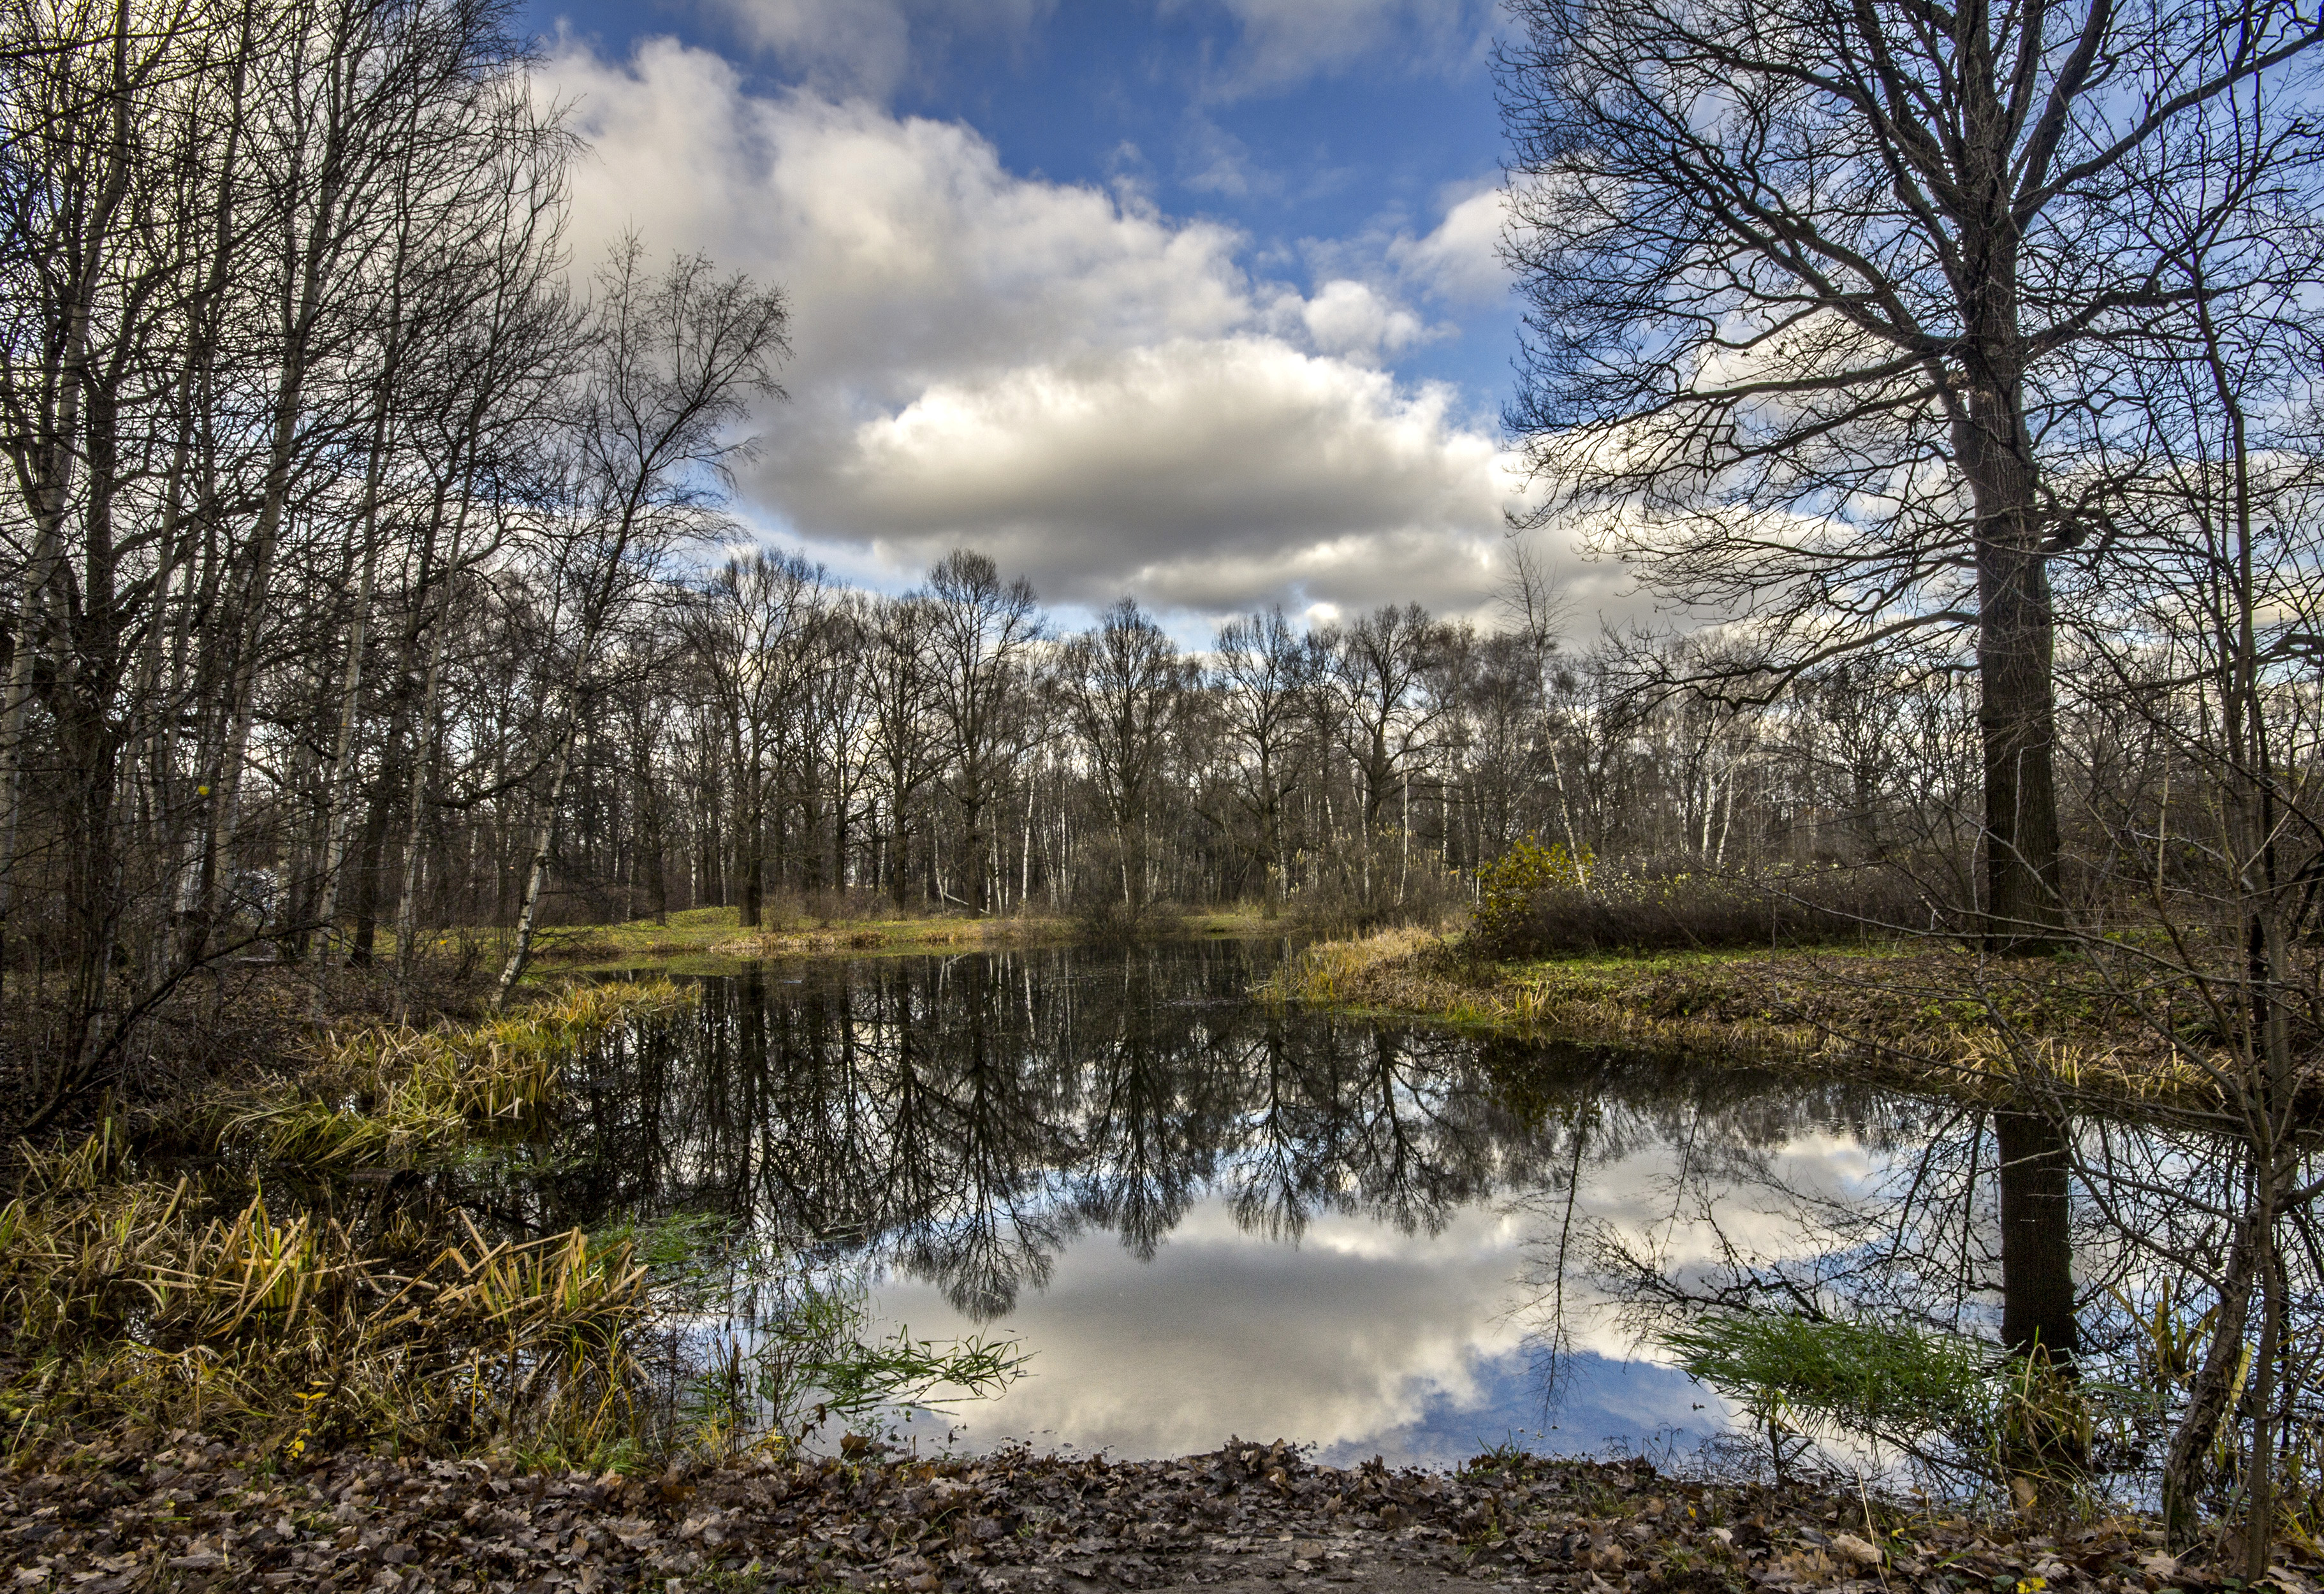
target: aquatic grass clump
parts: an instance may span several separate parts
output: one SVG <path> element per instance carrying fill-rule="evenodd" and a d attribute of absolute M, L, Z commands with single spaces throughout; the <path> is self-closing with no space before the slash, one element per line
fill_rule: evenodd
<path fill-rule="evenodd" d="M 757 1348 L 745 1359 L 755 1368 L 755 1392 L 775 1433 L 798 1440 L 833 1417 L 850 1426 L 887 1413 L 944 1412 L 958 1399 L 997 1396 L 1022 1377 L 1031 1358 L 1015 1341 L 976 1335 L 949 1342 L 913 1337 L 906 1325 L 886 1337 L 872 1338 L 869 1300 L 860 1278 L 821 1278 L 804 1269 L 787 1280 L 779 1308 L 762 1325 Z"/>
<path fill-rule="evenodd" d="M 1664 1328 L 1655 1337 L 1683 1371 L 1733 1400 L 1767 1439 L 1779 1477 L 1820 1435 L 1840 1432 L 1886 1444 L 1937 1475 L 2058 1496 L 2084 1479 L 2099 1418 L 2126 1419 L 2137 1396 L 2094 1378 L 2068 1377 L 2042 1359 L 2009 1356 L 1981 1341 L 1904 1322 L 1866 1318 L 1815 1317 L 1787 1312 L 1719 1311 Z"/>
<path fill-rule="evenodd" d="M 1315 1005 L 1391 1006 L 1401 987 L 1416 982 L 1397 978 L 1420 972 L 1410 967 L 1416 956 L 1440 940 L 1434 934 L 1416 926 L 1386 929 L 1359 938 L 1315 942 L 1296 953 L 1253 990 L 1258 997 L 1275 1003 L 1296 1001 Z"/>
<path fill-rule="evenodd" d="M 315 1066 L 296 1081 L 246 1095 L 224 1112 L 223 1136 L 253 1135 L 268 1158 L 315 1169 L 420 1162 L 444 1156 L 477 1134 L 524 1129 L 555 1102 L 563 1067 L 576 1050 L 623 1021 L 696 1003 L 699 989 L 658 979 L 576 985 L 522 1011 L 467 1026 L 374 1027 L 327 1040 Z"/>
<path fill-rule="evenodd" d="M 795 1450 L 818 1432 L 836 1426 L 847 1454 L 866 1436 L 886 1436 L 899 1418 L 947 1412 L 960 1400 L 998 1396 L 1025 1374 L 1030 1358 L 1016 1341 L 978 1334 L 945 1341 L 914 1336 L 907 1326 L 877 1333 L 867 1275 L 861 1265 L 819 1259 L 730 1217 L 682 1212 L 650 1219 L 628 1219 L 594 1238 L 593 1244 L 619 1240 L 649 1271 L 670 1370 L 658 1427 L 696 1451 L 719 1455 L 760 1441 Z"/>
<path fill-rule="evenodd" d="M 448 1241 L 407 1221 L 366 1248 L 333 1217 L 276 1212 L 263 1191 L 218 1211 L 189 1177 L 169 1183 L 129 1176 L 121 1166 L 118 1132 L 109 1127 L 68 1155 L 31 1157 L 20 1192 L 0 1210 L 0 1304 L 10 1379 L 0 1395 L 13 1450 L 59 1434 L 182 1424 L 293 1457 L 318 1441 L 460 1449 L 519 1436 L 584 1455 L 625 1430 L 640 1373 L 630 1343 L 649 1315 L 645 1274 L 624 1244 L 594 1246 L 580 1230 L 525 1242 L 489 1242 L 465 1221 Z"/>

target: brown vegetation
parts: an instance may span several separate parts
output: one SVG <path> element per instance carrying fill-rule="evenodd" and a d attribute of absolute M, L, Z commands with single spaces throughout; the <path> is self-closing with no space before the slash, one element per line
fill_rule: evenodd
<path fill-rule="evenodd" d="M 1726 1061 L 1830 1070 L 1904 1086 L 2002 1099 L 2022 1085 L 2019 1037 L 2043 1037 L 2036 1062 L 2061 1091 L 2116 1101 L 2172 1101 L 2202 1091 L 2202 1078 L 2180 1057 L 2170 1029 L 2155 1025 L 2157 992 L 2120 990 L 2099 983 L 2084 963 L 2052 958 L 2006 960 L 1927 944 L 1556 959 L 1498 963 L 1472 957 L 1458 939 L 1408 930 L 1309 946 L 1265 988 L 1272 997 L 1359 1010 L 1411 1015 L 1565 1044 L 1647 1047 L 1706 1054 Z M 2202 1014 L 2181 1011 L 2181 1032 Z"/>
<path fill-rule="evenodd" d="M 56 1458 L 52 1470 L 0 1475 L 0 1515 L 23 1588 L 74 1587 L 88 1594 L 207 1587 L 230 1577 L 306 1589 L 891 1589 L 913 1593 L 1153 1588 L 1268 1579 L 1291 1588 L 1356 1581 L 1391 1590 L 1441 1586 L 1447 1578 L 1525 1578 L 1545 1588 L 1691 1594 L 1822 1585 L 1886 1594 L 1975 1587 L 2137 1594 L 2161 1583 L 2193 1591 L 2222 1586 L 2206 1557 L 2163 1557 L 2157 1534 L 2123 1517 L 2049 1526 L 1947 1515 L 1827 1486 L 1787 1488 L 1666 1477 L 1642 1460 L 1601 1463 L 1489 1453 L 1453 1474 L 1310 1466 L 1294 1447 L 1242 1442 L 1183 1460 L 1126 1463 L 1013 1452 L 926 1461 L 793 1458 L 767 1448 L 632 1478 L 338 1454 L 291 1468 L 184 1433 L 168 1433 L 149 1450 L 84 1451 Z M 2302 1594 L 2314 1585 L 2287 1565 L 2278 1586 Z"/>
<path fill-rule="evenodd" d="M 304 1074 L 222 1099 L 210 1116 L 227 1157 L 199 1157 L 182 1171 L 155 1161 L 117 1118 L 68 1152 L 22 1148 L 20 1188 L 0 1212 L 0 1411 L 15 1448 L 182 1424 L 292 1459 L 311 1446 L 355 1443 L 455 1452 L 486 1442 L 586 1457 L 632 1438 L 641 1424 L 633 1342 L 652 1313 L 646 1276 L 625 1238 L 596 1243 L 578 1230 L 522 1241 L 488 1239 L 459 1212 L 424 1203 L 374 1204 L 327 1187 L 306 1204 L 284 1195 L 300 1173 L 419 1166 L 554 1105 L 558 1067 L 576 1045 L 635 1012 L 687 1000 L 666 981 L 579 988 L 521 1016 L 464 1028 L 367 1030 L 326 1041 Z M 251 1155 L 276 1183 L 272 1195 L 244 1161 Z"/>

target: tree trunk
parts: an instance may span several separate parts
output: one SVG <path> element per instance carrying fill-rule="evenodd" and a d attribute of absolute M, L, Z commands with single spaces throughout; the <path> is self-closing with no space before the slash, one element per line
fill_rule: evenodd
<path fill-rule="evenodd" d="M 2190 1547 L 2200 1540 L 2199 1498 L 2203 1468 L 2230 1404 L 2246 1343 L 2245 1327 L 2261 1248 L 2257 1230 L 2247 1221 L 2236 1233 L 2219 1286 L 2212 1331 L 2206 1340 L 2202 1362 L 2193 1374 L 2186 1403 L 2164 1458 L 2161 1485 L 2163 1525 L 2168 1543 L 2174 1550 Z"/>
<path fill-rule="evenodd" d="M 575 738 L 570 722 L 560 739 L 547 797 L 537 825 L 525 891 L 516 926 L 514 944 L 497 982 L 492 1008 L 495 1014 L 504 1013 L 512 990 L 529 963 L 541 900 L 550 866 L 558 812 L 563 799 Z"/>

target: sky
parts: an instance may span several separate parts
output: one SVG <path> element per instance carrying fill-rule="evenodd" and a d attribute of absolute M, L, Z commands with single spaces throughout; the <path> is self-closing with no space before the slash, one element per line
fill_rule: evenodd
<path fill-rule="evenodd" d="M 1025 576 L 1065 624 L 1129 594 L 1190 643 L 1222 617 L 1277 602 L 1296 616 L 1328 621 L 1397 602 L 1487 621 L 1508 552 L 1504 512 L 1523 498 L 1499 423 L 1516 349 L 1517 307 L 1498 255 L 1501 139 L 1489 60 L 1499 18 L 1492 0 L 539 0 L 523 14 L 542 42 L 541 79 L 590 143 L 576 175 L 573 247 L 583 263 L 632 229 L 655 252 L 695 251 L 786 290 L 793 315 L 783 402 L 761 406 L 733 508 L 758 539 L 807 551 L 844 579 L 901 591 L 953 547 L 975 547 Z M 1578 564 L 1563 545 L 1541 548 L 1586 615 L 1620 599 L 1619 569 Z"/>

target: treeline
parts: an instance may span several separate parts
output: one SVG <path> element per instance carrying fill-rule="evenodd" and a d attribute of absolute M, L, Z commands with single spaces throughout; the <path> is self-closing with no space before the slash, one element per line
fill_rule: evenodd
<path fill-rule="evenodd" d="M 265 6 L 95 7 L 65 0 L 0 0 L 0 428 L 14 474 L 0 517 L 0 964 L 26 1122 L 187 1053 L 190 989 L 220 1012 L 221 972 L 246 963 L 389 967 L 392 1010 L 407 1006 L 417 959 L 447 932 L 492 931 L 504 1001 L 542 926 L 734 905 L 747 926 L 780 898 L 843 909 L 1147 916 L 1158 906 L 1249 902 L 1341 926 L 1443 911 L 1519 837 L 1562 844 L 1572 867 L 1668 877 L 1880 863 L 1953 920 L 1991 907 L 1990 767 L 1975 685 L 1941 642 L 1785 662 L 1759 630 L 1576 647 L 1538 565 L 1513 557 L 1498 622 L 1447 622 L 1407 604 L 1305 627 L 1270 609 L 1234 621 L 1189 653 L 1127 599 L 1074 631 L 989 557 L 956 551 L 904 595 L 853 591 L 793 555 L 749 553 L 721 493 L 752 416 L 771 419 L 789 314 L 779 290 L 631 242 L 577 272 L 560 236 L 573 140 L 530 85 L 507 7 L 477 0 L 277 0 Z M 2056 734 L 2067 862 L 2043 865 L 2063 892 L 2209 743 L 2203 671 L 2119 593 L 2087 612 L 2125 622 L 2069 640 Z"/>
<path fill-rule="evenodd" d="M 703 905 L 735 905 L 749 926 L 773 897 L 848 890 L 910 910 L 1057 912 L 1246 902 L 1342 922 L 1443 908 L 1516 839 L 1531 834 L 1577 852 L 1718 871 L 1864 861 L 1900 834 L 1899 807 L 1950 802 L 1961 790 L 1895 737 L 1912 694 L 1840 669 L 1766 707 L 1636 692 L 1633 650 L 1614 644 L 1574 653 L 1546 630 L 1437 620 L 1413 604 L 1303 628 L 1273 608 L 1232 621 L 1190 653 L 1127 597 L 1080 631 L 1059 626 L 986 556 L 963 549 L 900 596 L 846 589 L 797 556 L 758 552 L 667 590 L 584 739 L 558 871 L 570 920 L 625 919 Z M 518 781 L 499 806 L 429 813 L 440 922 L 504 923 L 520 909 L 509 844 L 532 797 Z M 1959 711 L 1941 687 L 1921 714 L 1934 721 Z M 386 832 L 406 822 L 383 790 Z"/>

